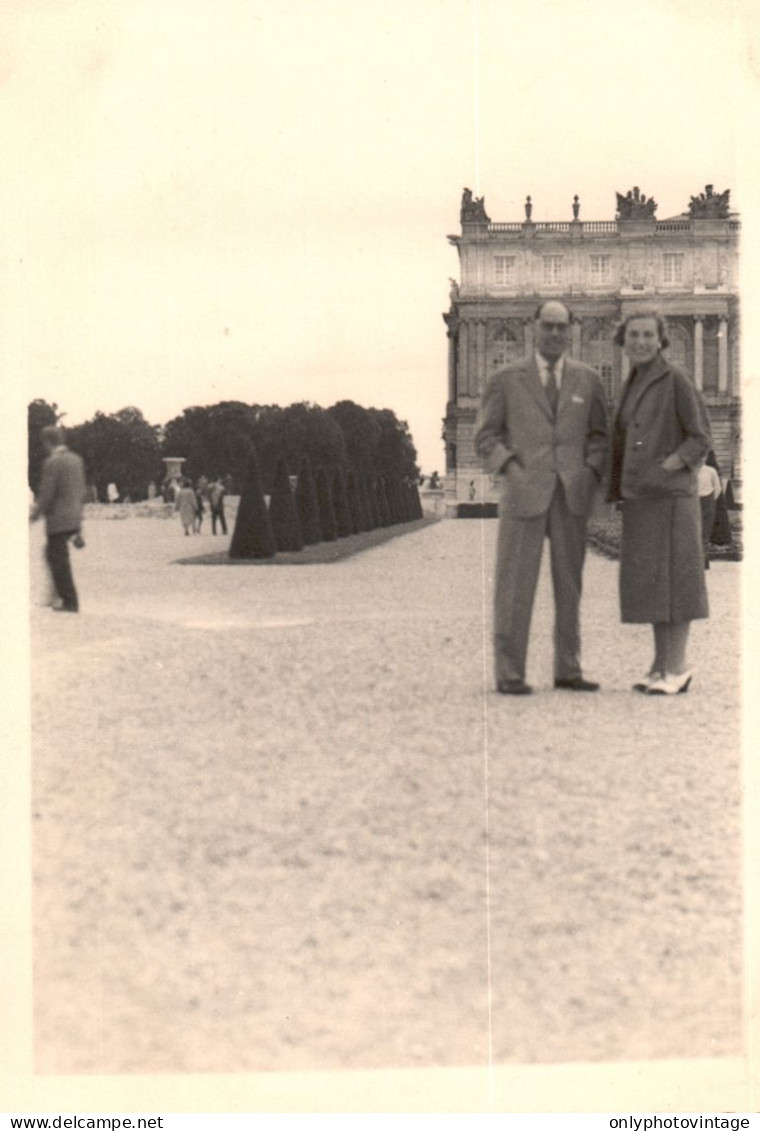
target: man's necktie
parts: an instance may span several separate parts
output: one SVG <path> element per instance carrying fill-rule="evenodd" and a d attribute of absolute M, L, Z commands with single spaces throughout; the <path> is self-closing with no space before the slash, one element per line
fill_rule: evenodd
<path fill-rule="evenodd" d="M 553 365 L 547 365 L 547 376 L 545 388 L 546 394 L 553 414 L 556 415 L 558 400 L 558 387 Z"/>

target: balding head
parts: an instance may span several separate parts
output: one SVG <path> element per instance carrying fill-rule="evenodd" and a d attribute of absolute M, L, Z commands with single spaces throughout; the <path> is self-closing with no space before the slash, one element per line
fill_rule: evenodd
<path fill-rule="evenodd" d="M 559 300 L 547 300 L 538 307 L 535 318 L 536 332 L 536 348 L 545 359 L 553 364 L 566 350 L 571 319 L 571 314 L 569 308 Z"/>
<path fill-rule="evenodd" d="M 46 448 L 51 450 L 65 443 L 65 438 L 63 429 L 53 425 L 44 426 L 40 433 L 41 439 Z"/>

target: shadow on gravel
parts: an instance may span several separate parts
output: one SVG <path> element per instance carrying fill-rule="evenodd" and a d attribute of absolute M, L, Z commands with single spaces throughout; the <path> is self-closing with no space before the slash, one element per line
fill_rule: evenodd
<path fill-rule="evenodd" d="M 274 557 L 262 559 L 231 559 L 227 550 L 178 559 L 171 564 L 198 566 L 210 565 L 249 566 L 297 565 L 327 564 L 347 558 L 387 542 L 397 537 L 417 531 L 442 520 L 439 516 L 430 515 L 417 520 L 344 537 L 333 542 L 322 542 L 304 547 L 300 552 L 278 552 Z"/>

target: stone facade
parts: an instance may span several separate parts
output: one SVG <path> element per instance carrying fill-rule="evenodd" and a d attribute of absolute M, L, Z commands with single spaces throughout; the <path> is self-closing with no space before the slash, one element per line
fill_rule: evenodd
<path fill-rule="evenodd" d="M 600 372 L 611 408 L 628 371 L 627 357 L 612 341 L 618 322 L 637 309 L 656 307 L 667 319 L 670 332 L 668 355 L 691 376 L 709 404 L 717 459 L 724 475 L 739 481 L 739 392 L 740 388 L 738 266 L 739 220 L 728 209 L 728 193 L 714 194 L 710 185 L 682 215 L 661 221 L 655 218 L 656 202 L 635 190 L 617 197 L 616 220 L 582 222 L 577 197 L 572 204 L 573 220 L 538 224 L 532 220 L 532 203 L 527 198 L 524 222 L 491 223 L 482 200 L 465 190 L 461 213 L 461 234 L 448 236 L 460 255 L 460 282 L 451 281 L 450 308 L 443 316 L 448 332 L 448 389 L 444 434 L 446 449 L 446 491 L 450 514 L 458 504 L 471 499 L 473 480 L 478 501 L 496 501 L 496 484 L 484 472 L 473 446 L 474 422 L 481 394 L 489 376 L 507 363 L 533 352 L 533 318 L 539 302 L 554 297 L 568 304 L 573 314 L 570 352 Z"/>

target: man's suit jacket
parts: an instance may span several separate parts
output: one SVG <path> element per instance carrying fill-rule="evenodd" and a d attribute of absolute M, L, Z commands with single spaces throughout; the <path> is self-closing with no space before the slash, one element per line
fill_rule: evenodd
<path fill-rule="evenodd" d="M 607 417 L 603 387 L 597 373 L 589 367 L 565 355 L 556 416 L 552 412 L 534 356 L 510 365 L 493 376 L 487 385 L 476 425 L 475 447 L 493 473 L 506 472 L 501 508 L 502 513 L 519 518 L 535 517 L 547 512 L 559 477 L 562 483 L 570 511 L 579 516 L 587 516 L 592 508 L 597 486 L 604 469 L 607 447 Z"/>
<path fill-rule="evenodd" d="M 45 516 L 47 535 L 74 531 L 80 528 L 86 489 L 84 466 L 81 457 L 62 445 L 55 449 L 42 464 L 40 488 L 34 512 Z"/>

